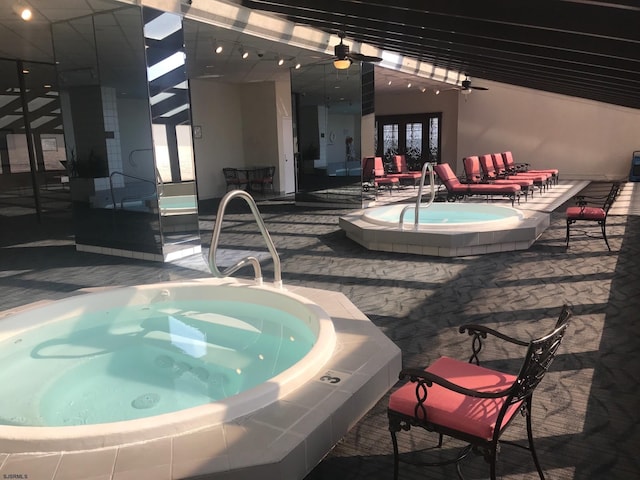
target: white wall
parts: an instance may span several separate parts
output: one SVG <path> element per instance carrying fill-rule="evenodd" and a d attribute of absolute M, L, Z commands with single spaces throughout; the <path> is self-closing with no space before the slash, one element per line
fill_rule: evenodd
<path fill-rule="evenodd" d="M 455 168 L 458 155 L 457 151 L 458 145 L 458 97 L 459 93 L 455 90 L 442 91 L 438 96 L 432 91 L 428 90 L 424 93 L 416 89 L 407 93 L 381 94 L 376 94 L 375 101 L 375 115 L 391 115 L 425 113 L 442 112 L 442 145 L 442 161 L 449 163 Z"/>
<path fill-rule="evenodd" d="M 459 102 L 458 145 L 459 157 L 512 150 L 516 162 L 527 162 L 538 168 L 552 167 L 559 168 L 561 178 L 586 179 L 623 179 L 628 177 L 632 152 L 640 148 L 640 111 L 592 101 L 481 80 L 477 80 L 478 84 L 489 87 L 489 91 L 475 91 Z"/>
<path fill-rule="evenodd" d="M 280 191 L 280 185 L 284 183 L 282 168 L 284 157 L 282 153 L 282 117 L 291 115 L 291 101 L 289 80 L 287 75 L 276 82 L 266 82 L 232 85 L 210 80 L 193 79 L 190 84 L 193 125 L 202 126 L 202 139 L 194 139 L 198 192 L 199 199 L 220 198 L 226 193 L 226 186 L 222 172 L 222 167 L 230 167 L 276 166 L 276 177 L 274 181 L 274 191 Z"/>
<path fill-rule="evenodd" d="M 222 168 L 228 166 L 244 166 L 245 159 L 243 142 L 242 93 L 240 86 L 222 83 L 204 79 L 195 79 L 190 82 L 192 117 L 193 125 L 201 126 L 202 132 L 202 138 L 194 140 L 194 147 L 198 193 L 199 200 L 222 197 L 227 189 L 222 172 Z"/>

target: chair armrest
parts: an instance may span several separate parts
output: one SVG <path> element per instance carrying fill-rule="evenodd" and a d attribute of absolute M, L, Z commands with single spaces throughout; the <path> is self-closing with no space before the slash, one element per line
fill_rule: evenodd
<path fill-rule="evenodd" d="M 439 376 L 427 371 L 416 368 L 406 368 L 401 371 L 398 379 L 403 380 L 408 377 L 411 382 L 418 383 L 417 389 L 421 385 L 426 389 L 435 383 L 449 390 L 472 397 L 481 398 L 500 398 L 509 394 L 513 390 L 511 386 L 503 390 L 496 392 L 484 392 L 466 388 L 451 382 Z"/>
<path fill-rule="evenodd" d="M 511 343 L 522 346 L 528 346 L 530 342 L 517 339 L 506 335 L 493 329 L 484 326 L 471 324 L 462 325 L 459 329 L 459 333 L 465 333 L 465 331 L 471 336 L 479 336 L 483 338 L 487 338 L 487 335 L 491 335 Z"/>
<path fill-rule="evenodd" d="M 513 344 L 521 346 L 528 346 L 529 342 L 522 341 L 506 335 L 490 328 L 479 325 L 462 325 L 459 329 L 460 334 L 467 332 L 472 338 L 472 353 L 468 361 L 477 365 L 480 365 L 479 353 L 481 352 L 483 345 L 483 339 L 486 339 L 488 335 L 490 335 Z"/>
<path fill-rule="evenodd" d="M 575 197 L 576 201 L 576 204 L 581 205 L 586 205 L 586 204 L 591 202 L 592 201 L 601 201 L 607 198 L 608 195 L 600 196 L 592 196 L 580 195 L 576 195 Z M 592 202 L 595 203 L 597 202 Z"/>

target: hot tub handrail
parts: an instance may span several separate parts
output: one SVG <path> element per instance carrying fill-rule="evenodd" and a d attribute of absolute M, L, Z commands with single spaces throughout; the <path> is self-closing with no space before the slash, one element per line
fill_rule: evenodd
<path fill-rule="evenodd" d="M 256 283 L 262 284 L 262 274 L 259 260 L 253 256 L 244 257 L 240 261 L 221 272 L 217 267 L 215 259 L 225 211 L 228 204 L 233 198 L 238 197 L 243 198 L 250 208 L 255 218 L 260 231 L 264 239 L 274 264 L 274 286 L 282 289 L 281 268 L 280 259 L 273 242 L 266 228 L 266 226 L 254 200 L 249 193 L 243 190 L 232 190 L 223 197 L 219 205 L 212 236 L 211 245 L 208 258 L 211 272 L 215 277 L 227 277 L 248 264 L 253 265 Z"/>
<path fill-rule="evenodd" d="M 432 162 L 425 162 L 422 168 L 422 173 L 417 197 L 415 207 L 414 228 L 418 230 L 419 224 L 419 213 L 421 206 L 422 193 L 426 176 L 426 171 L 429 170 L 430 186 L 430 193 L 431 193 L 429 202 L 423 207 L 427 208 L 434 202 L 435 196 L 435 179 Z M 402 230 L 404 223 L 404 215 L 413 205 L 406 205 L 400 213 L 399 226 Z"/>

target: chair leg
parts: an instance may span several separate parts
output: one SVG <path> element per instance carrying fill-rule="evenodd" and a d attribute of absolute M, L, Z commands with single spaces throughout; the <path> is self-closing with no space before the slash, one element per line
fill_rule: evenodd
<path fill-rule="evenodd" d="M 569 245 L 570 231 L 570 226 L 571 224 L 569 220 L 567 220 L 566 229 L 566 247 L 567 249 Z"/>
<path fill-rule="evenodd" d="M 606 221 L 602 221 L 604 222 L 600 222 L 602 233 L 604 240 L 607 246 L 609 251 L 611 251 L 611 250 L 606 234 Z"/>
<path fill-rule="evenodd" d="M 545 478 L 534 446 L 532 426 L 531 417 L 531 405 L 529 400 L 526 406 L 526 413 L 527 433 L 529 445 L 529 449 L 531 453 L 532 457 L 538 473 L 541 480 L 545 480 Z"/>
<path fill-rule="evenodd" d="M 394 480 L 398 480 L 399 470 L 399 453 L 397 440 L 395 431 L 391 431 L 390 434 L 391 433 L 394 455 L 394 477 L 393 475 Z"/>

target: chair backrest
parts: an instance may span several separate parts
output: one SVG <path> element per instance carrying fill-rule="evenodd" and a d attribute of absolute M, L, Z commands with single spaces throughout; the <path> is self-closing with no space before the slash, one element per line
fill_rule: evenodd
<path fill-rule="evenodd" d="M 492 178 L 496 176 L 496 171 L 495 167 L 493 163 L 493 159 L 491 154 L 487 154 L 479 156 L 479 162 L 482 170 L 485 176 L 489 178 Z"/>
<path fill-rule="evenodd" d="M 508 168 L 514 168 L 515 166 L 515 162 L 511 151 L 506 151 L 501 154 L 502 159 L 507 169 Z"/>
<path fill-rule="evenodd" d="M 273 181 L 273 179 L 275 172 L 276 167 L 274 166 L 270 166 L 266 168 L 264 174 L 264 179 L 267 181 Z"/>
<path fill-rule="evenodd" d="M 508 402 L 511 404 L 516 403 L 531 395 L 537 386 L 544 377 L 550 366 L 565 334 L 572 312 L 568 305 L 564 305 L 554 328 L 549 334 L 531 341 L 528 347 L 523 364 L 518 375 L 518 379 L 514 383 L 514 390 Z"/>
<path fill-rule="evenodd" d="M 607 196 L 603 204 L 603 209 L 607 214 L 617 197 L 620 189 L 620 184 L 616 182 L 612 184 L 610 191 Z"/>
<path fill-rule="evenodd" d="M 223 173 L 226 180 L 234 180 L 238 178 L 238 173 L 237 169 L 233 168 L 231 168 L 225 167 L 227 168 L 223 168 Z"/>
<path fill-rule="evenodd" d="M 374 176 L 377 177 L 384 177 L 386 174 L 382 157 L 380 157 L 376 156 L 375 158 L 374 156 Z"/>
<path fill-rule="evenodd" d="M 364 181 L 371 181 L 374 175 L 375 157 L 369 156 L 371 157 L 363 157 L 362 162 L 362 175 Z"/>
<path fill-rule="evenodd" d="M 393 158 L 393 165 L 397 173 L 405 173 L 409 172 L 408 165 L 407 167 L 406 159 L 405 155 L 394 155 Z"/>
<path fill-rule="evenodd" d="M 493 163 L 496 173 L 501 173 L 505 171 L 506 167 L 501 153 L 496 153 L 491 155 Z"/>
<path fill-rule="evenodd" d="M 459 180 L 453 171 L 448 163 L 443 163 L 434 166 L 434 170 L 442 182 L 448 190 L 450 190 L 461 184 Z"/>
<path fill-rule="evenodd" d="M 482 179 L 482 175 L 481 170 L 479 158 L 478 156 L 471 156 L 463 158 L 463 163 L 466 177 L 468 182 L 476 182 Z"/>

